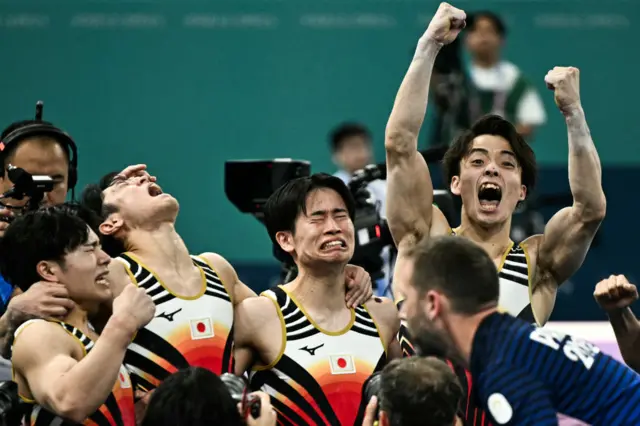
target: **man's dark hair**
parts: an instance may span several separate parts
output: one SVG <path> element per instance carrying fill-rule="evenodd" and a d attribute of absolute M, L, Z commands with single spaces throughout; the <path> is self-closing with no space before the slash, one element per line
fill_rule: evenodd
<path fill-rule="evenodd" d="M 104 204 L 102 191 L 110 186 L 118 172 L 110 172 L 102 177 L 98 184 L 89 184 L 84 188 L 80 198 L 80 203 L 87 209 L 92 211 L 96 216 L 100 218 L 100 222 L 104 221 L 110 214 L 117 211 L 115 206 Z M 113 236 L 109 235 L 101 235 L 98 230 L 102 244 L 103 250 L 112 257 L 118 256 L 126 251 L 124 244 Z"/>
<path fill-rule="evenodd" d="M 178 425 L 201 426 L 219 425 L 238 426 L 243 424 L 235 403 L 227 389 L 219 377 L 209 370 L 199 367 L 189 367 L 173 374 L 166 379 L 156 388 L 151 397 L 141 426 L 173 426 Z"/>
<path fill-rule="evenodd" d="M 346 185 L 340 178 L 322 173 L 318 173 L 310 176 L 293 179 L 280 187 L 269 197 L 264 208 L 264 221 L 269 235 L 274 245 L 278 259 L 285 262 L 290 260 L 290 256 L 281 249 L 276 239 L 276 232 L 287 231 L 295 232 L 295 223 L 299 213 L 307 215 L 306 204 L 308 195 L 315 190 L 326 188 L 336 191 L 345 203 L 349 216 L 353 221 L 355 216 L 355 200 Z"/>
<path fill-rule="evenodd" d="M 430 290 L 436 290 L 446 296 L 450 301 L 452 310 L 463 314 L 472 315 L 490 307 L 497 305 L 499 297 L 499 279 L 497 270 L 493 261 L 481 247 L 465 238 L 458 236 L 445 236 L 423 240 L 411 249 L 409 254 L 413 261 L 413 274 L 411 282 L 421 295 Z"/>
<path fill-rule="evenodd" d="M 6 168 L 10 161 L 14 152 L 23 141 L 28 139 L 39 138 L 39 137 L 48 139 L 58 144 L 63 150 L 68 161 L 70 161 L 70 152 L 69 147 L 66 143 L 59 141 L 54 135 L 47 133 L 43 133 L 41 136 L 36 133 L 13 142 L 4 148 L 4 150 L 0 151 L 0 158 L 2 161 L 4 171 L 3 176 L 6 174 Z M 47 121 L 27 120 L 13 122 L 0 133 L 0 141 L 3 141 L 8 135 L 14 131 L 30 125 L 37 124 L 54 126 L 53 124 Z"/>
<path fill-rule="evenodd" d="M 380 409 L 388 415 L 391 426 L 453 426 L 463 395 L 463 390 L 455 375 L 446 363 L 433 357 L 424 358 L 416 356 L 393 361 L 385 367 L 381 375 L 381 386 L 379 395 Z"/>
<path fill-rule="evenodd" d="M 360 136 L 369 142 L 371 139 L 371 133 L 366 127 L 358 123 L 350 122 L 341 124 L 332 130 L 329 137 L 330 145 L 333 154 L 334 153 L 340 150 L 344 141 L 353 137 Z"/>
<path fill-rule="evenodd" d="M 62 205 L 43 208 L 35 211 L 28 212 L 16 218 L 7 229 L 4 236 L 0 241 L 0 271 L 8 282 L 24 291 L 34 284 L 42 279 L 37 270 L 37 264 L 42 261 L 58 261 L 64 268 L 64 256 L 88 241 L 89 233 L 88 224 L 93 222 L 95 227 L 96 220 L 92 213 L 76 204 L 67 203 Z"/>
<path fill-rule="evenodd" d="M 536 172 L 537 166 L 534 152 L 524 139 L 517 131 L 513 124 L 501 117 L 496 115 L 486 115 L 474 123 L 471 128 L 460 135 L 450 146 L 443 159 L 443 169 L 445 181 L 449 186 L 452 178 L 460 175 L 460 163 L 468 154 L 472 147 L 473 142 L 476 137 L 483 135 L 492 135 L 502 137 L 508 141 L 515 155 L 518 165 L 521 169 L 522 183 L 527 189 L 527 193 L 531 193 L 535 186 L 536 180 Z"/>
<path fill-rule="evenodd" d="M 475 31 L 477 22 L 482 19 L 489 20 L 498 34 L 503 40 L 507 34 L 507 29 L 505 24 L 503 20 L 496 13 L 489 11 L 478 11 L 468 14 L 466 20 L 466 25 L 467 31 L 471 32 Z"/>

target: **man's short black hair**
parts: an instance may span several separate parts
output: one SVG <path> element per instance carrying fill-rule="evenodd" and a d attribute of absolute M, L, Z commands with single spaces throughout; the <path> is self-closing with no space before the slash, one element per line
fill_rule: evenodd
<path fill-rule="evenodd" d="M 371 133 L 364 125 L 353 122 L 348 122 L 341 124 L 332 130 L 329 137 L 330 145 L 333 154 L 334 153 L 340 150 L 344 141 L 355 136 L 360 136 L 369 142 L 371 139 Z"/>
<path fill-rule="evenodd" d="M 151 396 L 146 412 L 142 422 L 142 426 L 173 426 L 177 425 L 202 426 L 218 425 L 239 426 L 243 424 L 235 403 L 221 379 L 215 373 L 200 367 L 189 367 L 173 374 L 163 381 L 155 390 Z"/>
<path fill-rule="evenodd" d="M 496 13 L 489 11 L 478 11 L 468 14 L 467 13 L 466 24 L 467 31 L 473 32 L 475 30 L 477 22 L 482 19 L 485 19 L 491 22 L 499 36 L 503 39 L 507 36 L 507 29 L 505 24 L 503 20 Z"/>
<path fill-rule="evenodd" d="M 442 361 L 432 357 L 425 358 L 416 356 L 393 361 L 385 367 L 381 375 L 380 404 L 380 409 L 386 413 L 392 426 L 450 426 L 454 424 L 456 414 L 463 396 L 463 390 L 456 376 L 448 365 Z"/>
<path fill-rule="evenodd" d="M 36 133 L 12 142 L 9 146 L 5 146 L 4 150 L 0 151 L 0 158 L 3 165 L 3 169 L 7 169 L 6 168 L 12 158 L 12 155 L 18 147 L 24 140 L 36 138 L 40 137 L 48 139 L 58 144 L 63 150 L 68 161 L 70 161 L 70 149 L 66 142 L 62 142 L 53 135 L 48 133 L 44 133 L 40 135 Z M 54 126 L 53 124 L 47 121 L 27 120 L 20 120 L 12 123 L 1 132 L 0 137 L 0 141 L 4 141 L 7 136 L 14 131 L 30 125 L 37 124 Z"/>
<path fill-rule="evenodd" d="M 98 184 L 89 184 L 84 188 L 80 198 L 80 203 L 87 209 L 92 211 L 94 215 L 100 218 L 100 222 L 104 221 L 110 214 L 117 211 L 115 206 L 104 204 L 103 199 L 103 191 L 110 186 L 114 177 L 120 173 L 115 171 L 106 174 L 100 180 Z M 126 249 L 123 242 L 118 240 L 113 236 L 109 235 L 102 235 L 98 232 L 101 238 L 103 249 L 109 256 L 116 257 L 126 251 Z"/>
<path fill-rule="evenodd" d="M 340 178 L 323 173 L 318 173 L 310 176 L 293 179 L 280 187 L 269 197 L 264 208 L 264 221 L 269 235 L 273 243 L 278 259 L 284 262 L 290 261 L 290 256 L 281 249 L 276 239 L 276 233 L 284 231 L 295 233 L 295 223 L 299 213 L 306 214 L 306 204 L 308 195 L 315 190 L 324 188 L 331 189 L 337 192 L 344 202 L 351 220 L 355 218 L 355 201 L 347 186 Z"/>
<path fill-rule="evenodd" d="M 499 279 L 497 269 L 493 261 L 481 247 L 465 238 L 458 236 L 446 236 L 426 239 L 420 242 L 410 250 L 410 256 L 413 261 L 413 275 L 410 283 L 422 294 L 430 290 L 436 290 L 446 296 L 450 301 L 452 310 L 464 314 L 472 315 L 491 307 L 497 306 L 499 295 Z"/>
<path fill-rule="evenodd" d="M 460 163 L 468 154 L 473 144 L 475 138 L 482 135 L 493 135 L 502 137 L 507 140 L 513 151 L 521 171 L 521 177 L 522 185 L 526 186 L 528 194 L 535 188 L 536 180 L 536 172 L 537 168 L 535 155 L 532 149 L 518 132 L 513 124 L 507 120 L 497 115 L 486 115 L 474 123 L 470 129 L 462 133 L 449 147 L 443 159 L 443 170 L 445 182 L 450 185 L 452 178 L 460 175 Z"/>
<path fill-rule="evenodd" d="M 0 270 L 5 279 L 11 284 L 25 291 L 32 285 L 42 279 L 37 270 L 37 264 L 42 261 L 57 261 L 64 267 L 64 256 L 87 242 L 89 235 L 89 226 L 92 222 L 94 227 L 97 220 L 91 212 L 76 204 L 67 203 L 57 206 L 48 207 L 26 213 L 15 218 L 6 231 L 0 242 Z"/>

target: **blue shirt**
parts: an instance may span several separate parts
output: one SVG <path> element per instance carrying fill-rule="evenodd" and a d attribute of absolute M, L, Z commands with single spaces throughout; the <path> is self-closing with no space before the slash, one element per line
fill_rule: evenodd
<path fill-rule="evenodd" d="M 2 302 L 1 309 L 3 313 L 13 292 L 13 288 L 0 274 L 0 298 Z"/>
<path fill-rule="evenodd" d="M 471 374 L 474 379 L 479 402 L 491 417 L 495 425 L 542 426 L 558 424 L 557 413 L 564 414 L 592 425 L 614 426 L 640 425 L 640 376 L 626 366 L 600 351 L 598 347 L 586 341 L 546 329 L 537 327 L 506 314 L 493 313 L 482 321 L 474 337 L 471 355 Z"/>

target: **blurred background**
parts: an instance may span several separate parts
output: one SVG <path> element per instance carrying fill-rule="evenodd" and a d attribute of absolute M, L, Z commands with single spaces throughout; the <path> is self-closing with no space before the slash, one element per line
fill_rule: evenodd
<path fill-rule="evenodd" d="M 238 212 L 224 194 L 224 161 L 234 159 L 291 158 L 311 161 L 312 171 L 333 173 L 344 166 L 330 140 L 331 131 L 342 122 L 357 122 L 369 130 L 372 152 L 378 162 L 384 161 L 384 129 L 397 90 L 416 45 L 439 2 L 406 0 L 0 0 L 0 116 L 4 127 L 14 120 L 32 118 L 35 100 L 45 101 L 44 118 L 71 133 L 79 148 L 79 188 L 131 163 L 146 163 L 165 191 L 176 196 L 182 206 L 177 228 L 193 252 L 216 251 L 231 261 L 244 281 L 258 291 L 276 283 L 280 271 L 264 228 L 254 217 Z M 603 166 L 603 182 L 608 202 L 607 217 L 582 269 L 561 289 L 552 321 L 604 320 L 591 294 L 597 281 L 613 273 L 626 274 L 634 284 L 640 276 L 640 264 L 635 246 L 639 232 L 635 215 L 640 208 L 637 186 L 640 181 L 640 128 L 637 117 L 640 87 L 637 83 L 640 2 L 620 0 L 554 0 L 464 1 L 452 3 L 468 12 L 489 11 L 497 15 L 507 30 L 503 33 L 493 18 L 474 23 L 478 36 L 474 47 L 464 38 L 459 47 L 463 83 L 477 86 L 475 102 L 462 100 L 456 114 L 447 116 L 447 105 L 430 106 L 420 148 L 442 143 L 448 131 L 483 108 L 482 94 L 508 82 L 519 88 L 518 99 L 491 95 L 489 101 L 527 129 L 539 162 L 538 210 L 544 221 L 568 202 L 567 139 L 563 120 L 542 80 L 554 65 L 571 65 L 581 68 L 582 101 Z M 451 63 L 444 65 L 445 84 L 460 84 L 450 73 Z M 433 167 L 434 180 L 443 189 L 438 167 Z M 526 93 L 529 103 L 517 104 Z M 503 48 L 500 57 L 492 48 Z"/>

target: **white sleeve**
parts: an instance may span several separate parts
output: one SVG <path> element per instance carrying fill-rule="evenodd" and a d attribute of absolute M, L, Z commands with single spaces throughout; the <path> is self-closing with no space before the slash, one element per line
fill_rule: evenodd
<path fill-rule="evenodd" d="M 544 124 L 546 121 L 546 115 L 542 101 L 538 93 L 533 89 L 528 89 L 523 95 L 517 106 L 516 117 L 516 124 L 538 126 Z"/>

